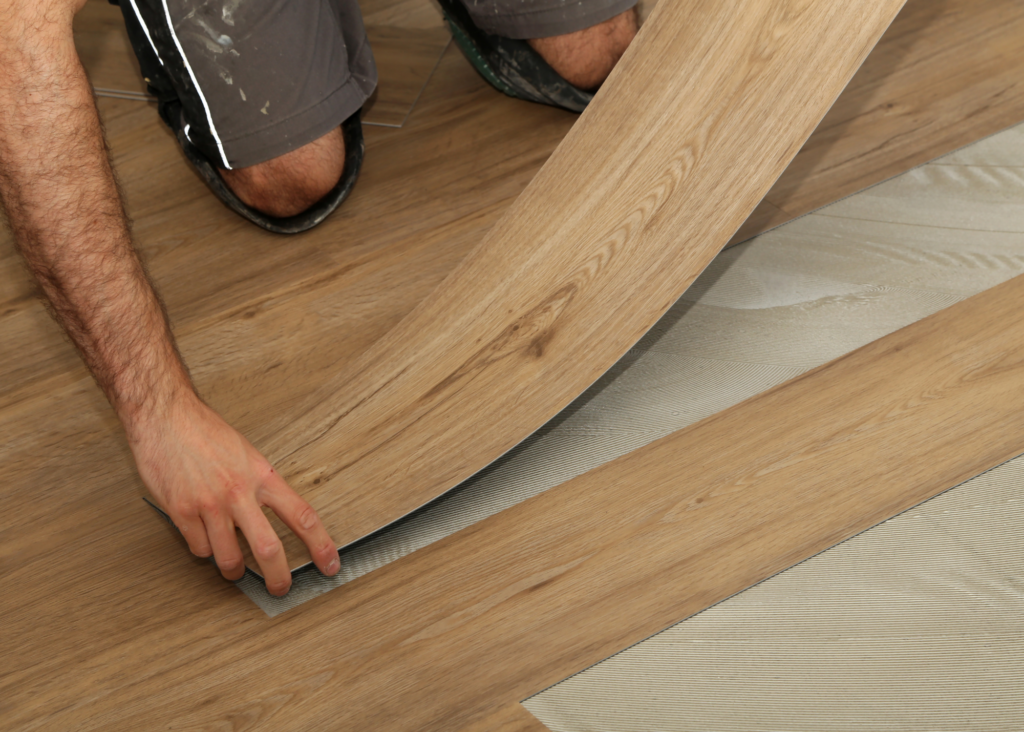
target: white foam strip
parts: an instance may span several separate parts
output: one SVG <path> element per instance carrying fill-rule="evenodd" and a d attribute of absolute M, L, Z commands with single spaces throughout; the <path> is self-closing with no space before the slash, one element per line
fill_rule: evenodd
<path fill-rule="evenodd" d="M 176 46 L 203 105 L 211 133 L 217 145 L 225 169 L 232 169 L 228 161 L 220 138 L 216 130 L 212 117 L 211 111 L 192 68 L 189 63 L 182 46 L 174 30 L 173 23 L 169 10 L 167 0 L 162 0 L 163 7 L 171 36 Z"/>
<path fill-rule="evenodd" d="M 143 19 L 137 6 L 135 0 L 129 0 L 130 4 L 149 43 L 161 66 L 165 65 L 157 50 L 155 45 L 151 37 L 147 26 Z"/>

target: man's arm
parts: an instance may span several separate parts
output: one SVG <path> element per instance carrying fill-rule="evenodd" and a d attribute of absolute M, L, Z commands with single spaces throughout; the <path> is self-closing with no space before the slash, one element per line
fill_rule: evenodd
<path fill-rule="evenodd" d="M 54 315 L 71 338 L 120 418 L 144 483 L 183 533 L 194 554 L 214 557 L 225 578 L 240 579 L 245 568 L 234 527 L 244 532 L 273 594 L 286 593 L 292 580 L 283 547 L 259 506 L 268 505 L 306 543 L 317 566 L 328 575 L 339 569 L 336 549 L 313 509 L 287 485 L 260 453 L 197 396 L 177 350 L 162 307 L 132 246 L 128 223 L 114 178 L 91 89 L 72 42 L 72 18 L 85 0 L 0 0 L 0 165 L 0 194 L 16 243 L 49 300 Z"/>

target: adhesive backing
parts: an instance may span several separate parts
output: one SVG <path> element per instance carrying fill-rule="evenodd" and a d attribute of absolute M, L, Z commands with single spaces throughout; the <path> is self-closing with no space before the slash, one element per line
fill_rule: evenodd
<path fill-rule="evenodd" d="M 1012 128 L 722 252 L 673 308 L 626 356 L 568 408 L 505 457 L 442 498 L 343 552 L 341 572 L 327 579 L 312 566 L 297 573 L 288 597 L 270 597 L 257 576 L 248 573 L 238 586 L 270 615 L 275 615 L 602 464 L 737 403 L 1024 271 L 1024 126 Z"/>

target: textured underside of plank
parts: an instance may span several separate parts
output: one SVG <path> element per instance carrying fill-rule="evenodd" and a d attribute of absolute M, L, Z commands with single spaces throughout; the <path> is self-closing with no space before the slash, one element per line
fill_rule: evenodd
<path fill-rule="evenodd" d="M 605 371 L 665 312 L 729 239 L 799 149 L 901 6 L 903 0 L 868 0 L 840 5 L 790 0 L 747 0 L 727 6 L 709 1 L 660 4 L 594 102 L 503 219 L 436 291 L 384 338 L 319 391 L 308 411 L 273 439 L 273 453 L 288 455 L 277 463 L 318 510 L 335 540 L 344 545 L 398 518 L 445 491 L 497 458 L 549 419 Z M 302 564 L 304 554 L 294 541 L 287 548 L 294 564 Z"/>

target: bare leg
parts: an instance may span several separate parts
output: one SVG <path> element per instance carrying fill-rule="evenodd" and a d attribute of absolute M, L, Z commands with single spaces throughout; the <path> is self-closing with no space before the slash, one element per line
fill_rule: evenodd
<path fill-rule="evenodd" d="M 605 80 L 638 31 L 638 17 L 635 7 L 599 24 L 576 32 L 553 37 L 532 39 L 527 42 L 566 80 L 581 89 L 595 89 Z"/>
<path fill-rule="evenodd" d="M 286 217 L 301 213 L 321 199 L 338 183 L 344 169 L 345 151 L 343 135 L 340 126 L 320 138 L 284 155 L 250 167 L 219 171 L 226 183 L 241 200 L 251 207 L 276 217 Z"/>
<path fill-rule="evenodd" d="M 147 486 L 182 531 L 192 551 L 201 556 L 214 555 L 225 578 L 236 579 L 245 571 L 234 528 L 241 527 L 265 573 L 271 593 L 286 593 L 292 580 L 282 546 L 259 506 L 268 504 L 306 543 L 317 566 L 330 575 L 340 567 L 334 545 L 312 508 L 291 490 L 260 453 L 197 396 L 178 352 L 162 307 L 133 248 L 126 217 L 113 174 L 91 89 L 72 42 L 72 18 L 85 0 L 0 0 L 0 196 L 16 243 L 47 296 L 55 316 L 75 344 L 122 421 L 140 473 Z"/>

